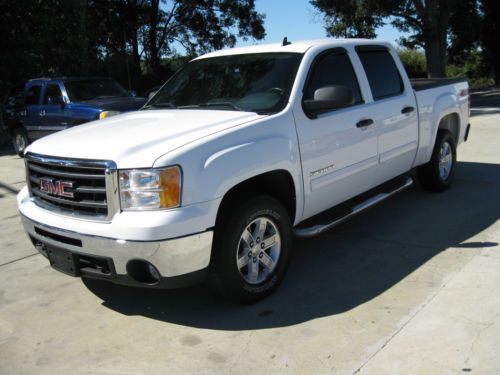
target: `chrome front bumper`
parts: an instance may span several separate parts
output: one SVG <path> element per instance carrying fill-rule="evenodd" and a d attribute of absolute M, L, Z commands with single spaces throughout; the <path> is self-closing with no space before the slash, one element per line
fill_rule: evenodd
<path fill-rule="evenodd" d="M 87 235 L 52 227 L 36 222 L 21 214 L 22 223 L 24 227 L 34 244 L 38 243 L 63 249 L 74 253 L 92 256 L 112 258 L 118 280 L 110 280 L 119 282 L 128 279 L 127 270 L 127 263 L 131 260 L 144 260 L 154 265 L 161 275 L 162 279 L 175 279 L 192 274 L 200 275 L 201 271 L 206 270 L 209 264 L 213 237 L 213 231 L 208 231 L 188 236 L 160 241 L 132 241 Z M 47 258 L 47 254 L 43 246 L 37 246 L 38 251 Z"/>

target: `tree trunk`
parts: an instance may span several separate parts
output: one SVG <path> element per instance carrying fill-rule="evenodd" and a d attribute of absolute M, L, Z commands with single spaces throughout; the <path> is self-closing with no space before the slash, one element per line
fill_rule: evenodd
<path fill-rule="evenodd" d="M 160 63 L 159 49 L 157 43 L 157 35 L 158 29 L 157 29 L 159 18 L 159 0 L 152 0 L 151 3 L 150 15 L 149 36 L 149 44 L 148 42 L 149 50 L 149 68 L 152 73 L 157 73 Z"/>
<path fill-rule="evenodd" d="M 429 0 L 425 2 L 425 8 L 421 17 L 423 21 L 422 35 L 425 43 L 425 52 L 427 63 L 427 72 L 429 78 L 442 77 L 446 77 L 446 61 L 447 33 L 450 17 L 450 13 L 447 0 Z"/>
<path fill-rule="evenodd" d="M 441 77 L 445 77 L 446 73 L 445 70 L 446 66 L 445 62 L 446 56 L 446 51 L 443 55 L 441 44 L 437 38 L 427 37 L 429 38 L 425 38 L 425 52 L 427 67 L 427 73 L 429 78 Z"/>
<path fill-rule="evenodd" d="M 496 61 L 492 62 L 493 66 L 493 77 L 495 82 L 495 86 L 500 86 L 500 64 L 497 59 Z"/>
<path fill-rule="evenodd" d="M 138 79 L 140 78 L 142 73 L 141 66 L 141 58 L 139 52 L 138 31 L 136 27 L 133 31 L 131 43 L 132 43 L 133 66 L 133 74 L 134 80 Z"/>
<path fill-rule="evenodd" d="M 436 34 L 432 33 L 428 37 L 424 37 L 425 41 L 425 51 L 427 66 L 428 78 L 446 77 L 446 62 L 447 58 L 446 47 L 446 32 L 437 32 Z"/>
<path fill-rule="evenodd" d="M 495 81 L 496 86 L 500 86 L 500 50 L 498 45 L 500 38 L 500 28 L 499 24 L 500 16 L 500 3 L 496 0 L 482 0 L 482 10 L 484 14 L 483 23 L 482 35 L 481 37 L 483 53 L 487 60 Z"/>
<path fill-rule="evenodd" d="M 80 0 L 80 22 L 81 54 L 81 74 L 88 74 L 89 68 L 88 58 L 89 52 L 88 43 L 88 39 L 86 27 L 87 23 L 87 0 Z"/>

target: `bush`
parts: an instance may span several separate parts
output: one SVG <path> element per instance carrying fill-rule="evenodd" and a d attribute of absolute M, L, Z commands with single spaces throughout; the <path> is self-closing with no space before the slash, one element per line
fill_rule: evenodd
<path fill-rule="evenodd" d="M 453 62 L 447 65 L 446 72 L 447 77 L 467 77 L 472 88 L 479 87 L 488 87 L 494 85 L 494 81 L 489 75 L 485 68 L 485 64 L 479 51 L 473 51 L 453 58 Z"/>
<path fill-rule="evenodd" d="M 427 78 L 426 61 L 424 52 L 419 50 L 405 49 L 398 49 L 398 53 L 403 64 L 410 78 Z"/>
<path fill-rule="evenodd" d="M 467 77 L 469 84 L 472 88 L 493 86 L 494 82 L 486 70 L 482 55 L 480 51 L 472 51 L 454 57 L 452 62 L 446 65 L 446 76 L 451 78 L 458 77 Z M 398 49 L 398 53 L 407 72 L 410 78 L 427 78 L 425 53 L 421 50 L 405 49 Z"/>

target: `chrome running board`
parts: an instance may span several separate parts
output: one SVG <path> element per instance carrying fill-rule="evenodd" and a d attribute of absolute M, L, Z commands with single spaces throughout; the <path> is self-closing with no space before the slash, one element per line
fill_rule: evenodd
<path fill-rule="evenodd" d="M 402 182 L 394 187 L 389 191 L 379 193 L 353 206 L 348 213 L 339 217 L 338 215 L 331 221 L 327 223 L 315 224 L 303 226 L 300 225 L 294 229 L 294 234 L 298 237 L 312 237 L 320 234 L 340 224 L 350 218 L 386 199 L 399 192 L 407 188 L 413 184 L 413 179 L 405 176 Z M 309 223 L 315 219 L 312 218 L 305 221 L 304 224 Z"/>

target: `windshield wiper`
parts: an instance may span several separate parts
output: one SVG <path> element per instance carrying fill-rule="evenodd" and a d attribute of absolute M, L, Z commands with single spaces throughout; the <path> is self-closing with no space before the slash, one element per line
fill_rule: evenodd
<path fill-rule="evenodd" d="M 205 103 L 194 105 L 179 106 L 178 109 L 193 109 L 211 107 L 224 107 L 239 111 L 246 111 L 240 107 L 239 107 L 231 102 L 212 102 L 210 103 Z"/>
<path fill-rule="evenodd" d="M 164 102 L 162 103 L 156 103 L 148 105 L 143 107 L 143 109 L 158 108 L 177 108 L 175 105 L 169 102 Z"/>

